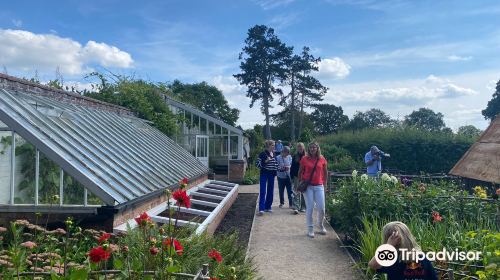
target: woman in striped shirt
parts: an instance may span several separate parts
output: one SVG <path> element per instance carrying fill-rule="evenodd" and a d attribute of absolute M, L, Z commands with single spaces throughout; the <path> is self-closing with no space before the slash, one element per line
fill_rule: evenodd
<path fill-rule="evenodd" d="M 265 150 L 259 154 L 259 156 L 256 162 L 256 166 L 260 169 L 260 184 L 259 207 L 259 215 L 263 215 L 264 211 L 267 212 L 272 212 L 271 206 L 272 206 L 274 190 L 274 183 L 277 170 L 278 166 L 274 152 L 275 142 L 272 140 L 265 140 Z"/>

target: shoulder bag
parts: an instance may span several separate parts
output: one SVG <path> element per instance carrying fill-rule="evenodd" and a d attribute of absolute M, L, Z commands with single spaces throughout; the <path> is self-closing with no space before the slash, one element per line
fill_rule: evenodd
<path fill-rule="evenodd" d="M 319 160 L 319 158 L 318 158 L 315 163 L 314 167 L 311 173 L 309 180 L 304 180 L 300 182 L 297 188 L 297 192 L 298 191 L 302 193 L 306 191 L 311 181 L 315 171 L 317 164 Z"/>

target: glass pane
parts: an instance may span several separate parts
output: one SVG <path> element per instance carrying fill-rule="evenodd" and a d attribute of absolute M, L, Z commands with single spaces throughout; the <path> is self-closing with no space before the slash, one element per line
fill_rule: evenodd
<path fill-rule="evenodd" d="M 87 205 L 105 205 L 103 201 L 98 197 L 89 191 L 87 191 Z"/>
<path fill-rule="evenodd" d="M 8 131 L 0 131 L 0 204 L 6 204 L 10 203 L 10 195 L 11 175 L 12 167 L 11 163 L 12 149 L 11 150 L 12 144 L 12 132 Z"/>
<path fill-rule="evenodd" d="M 36 151 L 35 147 L 20 136 L 16 134 L 15 137 L 15 143 L 16 147 L 15 152 L 15 166 L 14 189 L 14 203 L 19 204 L 35 204 L 35 171 Z"/>
<path fill-rule="evenodd" d="M 54 162 L 48 158 L 42 153 L 40 151 L 39 175 L 39 204 L 59 204 L 60 202 L 53 199 L 55 195 L 59 195 L 61 170 L 59 166 Z"/>
<path fill-rule="evenodd" d="M 84 188 L 82 184 L 81 184 L 75 179 L 71 176 L 65 172 L 64 171 L 63 193 L 63 204 L 80 205 L 84 205 Z"/>
<path fill-rule="evenodd" d="M 205 119 L 201 118 L 201 126 L 200 130 L 202 134 L 207 134 L 207 122 L 209 122 Z"/>
<path fill-rule="evenodd" d="M 7 128 L 8 126 L 6 124 L 1 121 L 0 122 L 0 128 Z"/>
<path fill-rule="evenodd" d="M 185 116 L 185 120 L 186 126 L 188 129 L 192 127 L 191 118 L 191 113 L 187 111 L 186 110 Z"/>

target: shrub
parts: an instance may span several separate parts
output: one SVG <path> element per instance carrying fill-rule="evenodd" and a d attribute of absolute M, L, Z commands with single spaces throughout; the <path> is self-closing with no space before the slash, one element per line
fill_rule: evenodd
<path fill-rule="evenodd" d="M 350 165 L 359 168 L 365 167 L 364 162 L 364 155 L 372 145 L 376 145 L 382 150 L 391 154 L 391 158 L 384 159 L 383 164 L 384 168 L 398 169 L 410 173 L 417 174 L 421 172 L 432 173 L 437 173 L 448 172 L 469 148 L 474 143 L 475 139 L 471 137 L 440 132 L 433 132 L 425 131 L 413 128 L 385 128 L 381 129 L 370 129 L 351 132 L 343 132 L 336 134 L 325 136 L 318 139 L 321 145 L 323 152 L 327 158 L 331 157 L 341 159 L 348 155 L 353 161 L 338 167 L 340 169 Z"/>

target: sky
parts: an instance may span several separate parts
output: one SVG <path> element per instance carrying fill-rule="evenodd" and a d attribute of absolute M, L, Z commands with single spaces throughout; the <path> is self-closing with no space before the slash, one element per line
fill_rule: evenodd
<path fill-rule="evenodd" d="M 463 125 L 473 125 L 484 130 L 488 124 L 481 113 L 494 92 L 496 82 L 500 80 L 500 1 L 492 1 L 316 0 L 290 0 L 158 1 L 102 0 L 73 1 L 30 1 L 17 0 L 3 2 L 0 11 L 0 71 L 16 76 L 30 78 L 36 76 L 42 81 L 54 80 L 58 71 L 64 78 L 64 83 L 82 89 L 88 87 L 92 80 L 85 79 L 85 75 L 93 71 L 110 72 L 144 79 L 154 82 L 171 82 L 176 79 L 188 83 L 205 81 L 221 89 L 231 106 L 241 110 L 238 124 L 246 129 L 265 122 L 258 105 L 249 108 L 250 100 L 246 95 L 246 90 L 232 76 L 240 72 L 238 55 L 242 50 L 248 29 L 257 24 L 263 24 L 274 29 L 277 36 L 298 54 L 304 45 L 312 50 L 313 55 L 322 59 L 316 77 L 329 89 L 322 102 L 341 106 L 350 118 L 356 111 L 379 108 L 400 121 L 413 111 L 425 107 L 444 114 L 445 123 L 454 130 Z M 277 112 L 283 109 L 275 104 L 271 112 Z"/>

